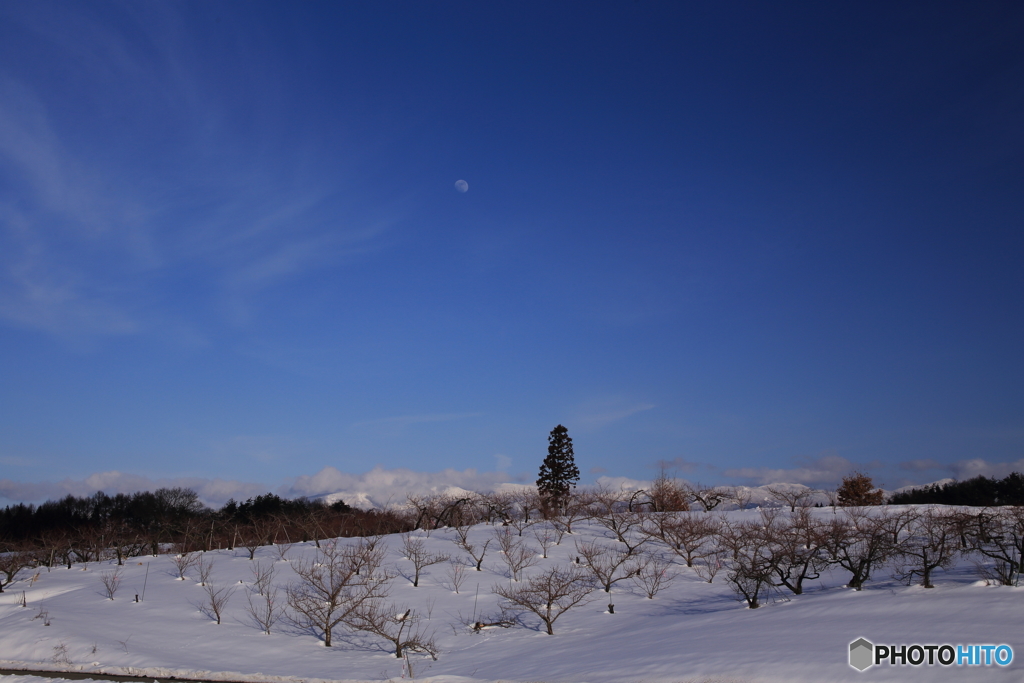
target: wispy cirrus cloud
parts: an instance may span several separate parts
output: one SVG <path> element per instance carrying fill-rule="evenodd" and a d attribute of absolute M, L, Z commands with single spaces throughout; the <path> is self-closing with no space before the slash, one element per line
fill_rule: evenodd
<path fill-rule="evenodd" d="M 653 403 L 631 400 L 623 397 L 613 396 L 593 398 L 585 402 L 570 413 L 570 423 L 573 427 L 585 430 L 595 430 L 630 417 L 639 413 L 651 410 L 656 407 Z"/>
<path fill-rule="evenodd" d="M 122 23 L 96 20 L 80 6 L 54 16 L 27 6 L 14 17 L 37 43 L 54 46 L 50 59 L 67 65 L 81 86 L 73 105 L 10 62 L 0 66 L 0 281 L 0 323 L 71 338 L 156 332 L 187 344 L 204 343 L 211 312 L 222 322 L 244 326 L 262 310 L 264 290 L 384 247 L 384 237 L 401 221 L 400 200 L 382 212 L 352 202 L 339 175 L 311 162 L 313 141 L 298 140 L 271 155 L 250 140 L 241 140 L 229 114 L 234 104 L 196 57 L 174 8 L 155 6 L 125 10 Z M 116 125 L 106 113 L 110 107 L 124 112 Z M 252 103 L 257 107 L 274 107 L 270 100 Z"/>
<path fill-rule="evenodd" d="M 110 287 L 108 279 L 93 277 L 75 256 L 96 244 L 116 221 L 102 199 L 102 192 L 89 172 L 65 150 L 48 117 L 45 108 L 30 89 L 0 72 L 0 173 L 16 181 L 0 194 L 0 319 L 14 325 L 60 334 L 75 328 L 90 334 L 121 334 L 134 332 L 138 327 L 126 308 L 102 293 Z"/>

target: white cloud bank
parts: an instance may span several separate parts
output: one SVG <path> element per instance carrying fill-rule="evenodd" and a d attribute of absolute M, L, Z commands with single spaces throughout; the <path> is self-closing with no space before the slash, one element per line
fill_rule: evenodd
<path fill-rule="evenodd" d="M 376 467 L 368 472 L 360 474 L 349 474 L 329 466 L 311 476 L 299 476 L 291 485 L 282 489 L 281 494 L 291 497 L 303 496 L 316 497 L 330 494 L 330 500 L 342 499 L 347 503 L 363 507 L 372 505 L 377 507 L 404 503 L 407 495 L 421 495 L 439 493 L 454 489 L 482 492 L 492 491 L 509 483 L 510 476 L 502 472 L 479 472 L 474 469 L 459 470 L 447 469 L 436 472 L 418 472 L 404 468 L 390 469 Z"/>
<path fill-rule="evenodd" d="M 117 471 L 109 471 L 90 475 L 82 480 L 65 479 L 58 482 L 17 482 L 6 479 L 0 480 L 0 497 L 12 502 L 38 503 L 47 500 L 57 499 L 67 495 L 88 496 L 98 491 L 102 491 L 108 494 L 129 493 L 148 490 L 153 491 L 159 488 L 186 487 L 195 490 L 206 504 L 219 507 L 230 498 L 242 500 L 268 491 L 269 487 L 260 483 L 193 477 L 163 478 L 156 479 Z"/>
<path fill-rule="evenodd" d="M 436 472 L 418 472 L 404 468 L 392 469 L 376 468 L 361 474 L 344 473 L 333 467 L 326 467 L 315 474 L 301 476 L 283 485 L 271 486 L 262 483 L 193 477 L 153 478 L 115 471 L 96 473 L 81 480 L 66 479 L 58 482 L 17 482 L 6 479 L 0 480 L 0 498 L 11 502 L 38 503 L 48 499 L 57 499 L 68 495 L 87 496 L 101 490 L 108 494 L 153 490 L 164 487 L 187 487 L 196 491 L 203 502 L 214 507 L 220 507 L 229 499 L 244 500 L 250 497 L 270 492 L 289 498 L 303 496 L 313 497 L 324 496 L 362 506 L 384 506 L 390 503 L 403 503 L 409 494 L 419 495 L 443 492 L 452 488 L 484 492 L 511 485 L 509 475 L 501 472 L 479 472 L 474 469 L 459 470 L 447 469 Z"/>
<path fill-rule="evenodd" d="M 797 462 L 797 467 L 789 468 L 749 467 L 725 469 L 722 473 L 725 477 L 763 484 L 768 484 L 785 482 L 815 486 L 832 487 L 841 482 L 842 478 L 855 469 L 866 469 L 863 465 L 859 466 L 842 456 L 831 454 Z"/>
<path fill-rule="evenodd" d="M 1013 472 L 1024 472 L 1024 458 L 1013 462 L 991 463 L 979 458 L 956 461 L 942 468 L 951 473 L 958 479 L 963 480 L 981 475 L 987 477 L 1002 478 Z"/>

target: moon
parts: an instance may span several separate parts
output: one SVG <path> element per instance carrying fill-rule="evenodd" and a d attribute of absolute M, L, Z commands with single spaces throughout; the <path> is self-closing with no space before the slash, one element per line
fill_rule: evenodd
<path fill-rule="evenodd" d="M 468 183 L 464 180 L 460 179 L 455 182 L 454 186 L 456 190 L 462 193 L 467 192 L 469 187 Z"/>

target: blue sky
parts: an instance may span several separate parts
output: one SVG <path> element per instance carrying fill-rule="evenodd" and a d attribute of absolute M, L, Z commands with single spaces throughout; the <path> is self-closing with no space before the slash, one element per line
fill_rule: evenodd
<path fill-rule="evenodd" d="M 1014 3 L 874 5 L 636 2 L 159 3 L 1 2 L 0 10 L 0 496 L 30 500 L 51 483 L 107 474 L 106 485 L 213 479 L 281 490 L 327 467 L 355 475 L 378 467 L 432 473 L 448 469 L 535 479 L 551 427 L 567 425 L 585 481 L 603 475 L 647 479 L 665 461 L 681 476 L 716 483 L 791 481 L 826 486 L 857 466 L 888 487 L 978 473 L 1001 475 L 1024 466 L 1022 211 L 1024 204 L 1024 10 Z"/>

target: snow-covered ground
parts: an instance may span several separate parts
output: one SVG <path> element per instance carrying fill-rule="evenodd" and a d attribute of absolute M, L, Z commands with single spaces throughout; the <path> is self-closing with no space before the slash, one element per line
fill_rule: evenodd
<path fill-rule="evenodd" d="M 713 681 L 1020 681 L 1024 670 L 1024 588 L 987 586 L 977 578 L 970 558 L 935 576 L 935 589 L 898 584 L 884 567 L 861 593 L 845 588 L 846 572 L 825 573 L 800 596 L 779 593 L 760 609 L 750 610 L 731 592 L 723 571 L 710 584 L 685 567 L 671 585 L 650 599 L 628 581 L 616 584 L 610 596 L 595 590 L 589 603 L 571 609 L 556 622 L 553 636 L 545 634 L 534 618 L 524 617 L 525 626 L 474 631 L 466 623 L 495 612 L 498 602 L 491 586 L 510 583 L 506 566 L 492 542 L 480 573 L 468 568 L 458 594 L 450 588 L 447 563 L 427 567 L 417 588 L 401 575 L 394 579 L 390 600 L 416 609 L 442 649 L 436 661 L 419 654 L 409 656 L 415 678 L 447 683 L 490 681 L 656 682 Z M 252 624 L 245 608 L 253 576 L 247 550 L 207 552 L 214 561 L 212 583 L 235 588 L 219 626 L 198 608 L 207 600 L 193 568 L 185 581 L 177 579 L 171 556 L 133 558 L 113 601 L 104 597 L 101 577 L 113 563 L 24 572 L 0 597 L 0 668 L 56 669 L 238 680 L 377 681 L 409 677 L 385 641 L 365 635 L 337 634 L 332 648 L 280 621 L 267 636 Z M 1009 644 L 1017 654 L 1011 666 L 875 666 L 860 674 L 847 664 L 849 642 L 863 636 L 874 643 Z M 584 522 L 525 573 L 527 577 L 556 565 L 568 566 L 577 555 L 574 542 L 600 539 L 613 546 L 604 528 Z M 256 560 L 274 564 L 279 587 L 295 582 L 294 562 L 316 552 L 312 543 L 292 545 L 283 560 L 274 546 L 258 549 Z M 413 533 L 424 540 L 428 550 L 467 559 L 453 542 L 454 530 Z M 402 557 L 400 536 L 387 537 L 387 562 L 407 574 L 412 564 Z M 482 544 L 496 529 L 481 524 L 470 531 L 470 540 Z M 757 519 L 756 509 L 724 513 L 732 519 Z M 2 683 L 43 683 L 45 679 L 11 675 Z M 522 537 L 540 551 L 532 527 Z M 828 508 L 815 510 L 818 515 L 833 515 Z"/>

